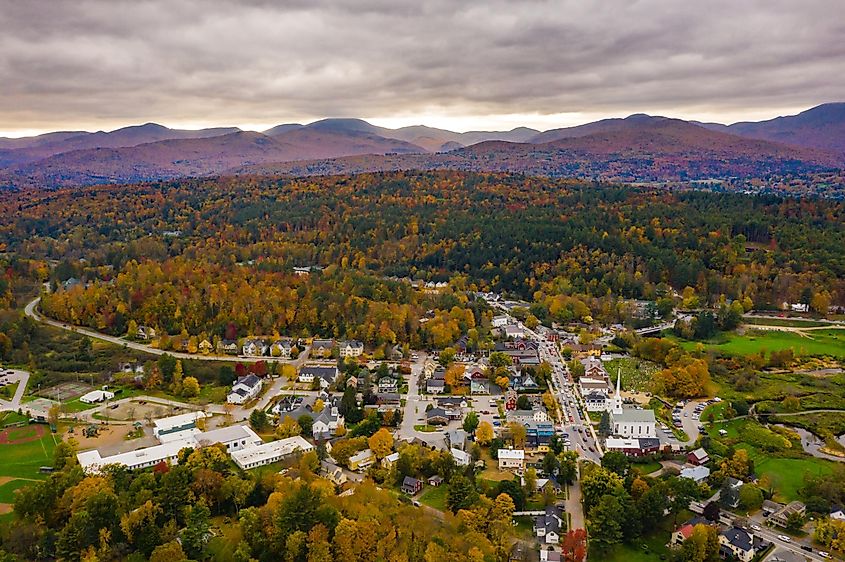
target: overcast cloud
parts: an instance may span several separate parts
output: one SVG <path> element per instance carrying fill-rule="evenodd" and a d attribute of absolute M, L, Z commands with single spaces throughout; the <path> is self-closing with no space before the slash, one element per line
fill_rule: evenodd
<path fill-rule="evenodd" d="M 525 125 L 548 128 L 638 112 L 724 121 L 765 118 L 845 98 L 845 8 L 841 0 L 721 0 L 690 2 L 675 0 L 444 1 L 320 0 L 271 1 L 177 0 L 0 0 L 0 132 L 9 133 L 38 130 L 111 128 L 150 120 L 173 126 L 239 125 L 255 129 L 285 122 L 304 122 L 328 116 L 356 116 L 389 126 L 418 123 L 460 129 Z"/>

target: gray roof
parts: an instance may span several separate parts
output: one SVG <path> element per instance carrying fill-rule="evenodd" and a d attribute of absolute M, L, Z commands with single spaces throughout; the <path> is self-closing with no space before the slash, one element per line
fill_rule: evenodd
<path fill-rule="evenodd" d="M 623 408 L 622 413 L 612 413 L 612 418 L 614 422 L 625 423 L 639 422 L 654 423 L 656 422 L 655 415 L 653 410 L 645 409 L 641 410 L 633 408 Z"/>
<path fill-rule="evenodd" d="M 225 443 L 241 439 L 246 439 L 250 437 L 250 435 L 242 425 L 235 425 L 207 431 L 201 433 L 196 436 L 197 441 L 200 442 L 206 441 L 210 443 Z"/>
<path fill-rule="evenodd" d="M 236 381 L 236 384 L 241 384 L 246 386 L 252 388 L 259 384 L 261 382 L 260 378 L 253 374 L 249 374 L 240 378 Z"/>
<path fill-rule="evenodd" d="M 744 551 L 750 551 L 753 547 L 752 537 L 745 531 L 736 527 L 733 527 L 722 532 L 722 535 L 734 546 Z"/>

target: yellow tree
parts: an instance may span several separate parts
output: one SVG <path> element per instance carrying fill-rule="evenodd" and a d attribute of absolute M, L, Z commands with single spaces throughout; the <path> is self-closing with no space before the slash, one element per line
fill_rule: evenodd
<path fill-rule="evenodd" d="M 295 420 L 290 416 L 285 416 L 284 420 L 278 426 L 275 433 L 278 438 L 286 438 L 300 435 L 302 431 L 301 427 L 296 420 Z"/>
<path fill-rule="evenodd" d="M 378 459 L 382 459 L 390 454 L 392 450 L 394 440 L 392 434 L 385 428 L 381 428 L 368 439 L 369 448 L 371 449 Z"/>
<path fill-rule="evenodd" d="M 479 444 L 484 445 L 488 445 L 492 440 L 494 436 L 493 428 L 491 424 L 486 421 L 482 421 L 479 425 L 475 432 L 476 440 Z"/>

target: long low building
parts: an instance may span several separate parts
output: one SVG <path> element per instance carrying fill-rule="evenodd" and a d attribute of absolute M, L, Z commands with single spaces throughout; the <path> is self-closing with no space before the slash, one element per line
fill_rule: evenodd
<path fill-rule="evenodd" d="M 231 453 L 232 460 L 242 469 L 246 470 L 280 461 L 297 454 L 305 453 L 315 449 L 313 445 L 300 436 L 296 436 L 242 449 Z"/>
<path fill-rule="evenodd" d="M 164 434 L 165 440 L 159 445 L 104 457 L 96 450 L 82 452 L 77 455 L 78 461 L 85 472 L 97 474 L 106 465 L 122 465 L 131 470 L 149 468 L 161 463 L 178 464 L 178 452 L 185 448 L 193 448 L 222 443 L 229 454 L 262 446 L 264 441 L 247 425 L 236 425 L 199 433 L 194 427 L 175 434 Z"/>

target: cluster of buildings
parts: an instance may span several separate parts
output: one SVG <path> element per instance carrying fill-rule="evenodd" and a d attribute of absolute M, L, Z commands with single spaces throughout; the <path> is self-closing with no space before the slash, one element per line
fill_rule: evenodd
<path fill-rule="evenodd" d="M 696 525 L 717 526 L 719 530 L 718 535 L 720 558 L 731 560 L 737 560 L 743 562 L 751 562 L 756 556 L 770 547 L 771 543 L 757 536 L 745 529 L 731 525 L 723 526 L 702 517 L 694 517 L 677 528 L 672 535 L 669 546 L 678 547 L 691 536 Z"/>
<path fill-rule="evenodd" d="M 222 444 L 237 466 L 245 470 L 272 463 L 313 450 L 314 446 L 299 436 L 266 443 L 247 425 L 236 425 L 205 431 L 198 428 L 198 422 L 208 416 L 202 412 L 191 412 L 154 421 L 153 433 L 160 444 L 154 446 L 103 457 L 97 449 L 78 453 L 77 457 L 80 465 L 86 473 L 97 474 L 107 465 L 120 465 L 132 470 L 153 467 L 162 463 L 178 464 L 179 452 L 186 448 L 196 448 L 218 444 Z"/>
<path fill-rule="evenodd" d="M 312 426 L 312 437 L 316 440 L 326 440 L 334 437 L 339 427 L 344 425 L 344 418 L 339 411 L 340 397 L 324 393 L 320 395 L 324 403 L 323 409 L 315 413 L 311 405 L 304 404 L 302 397 L 286 396 L 272 407 L 271 412 L 281 419 L 289 417 L 297 421 L 302 415 L 307 415 L 313 419 Z"/>

